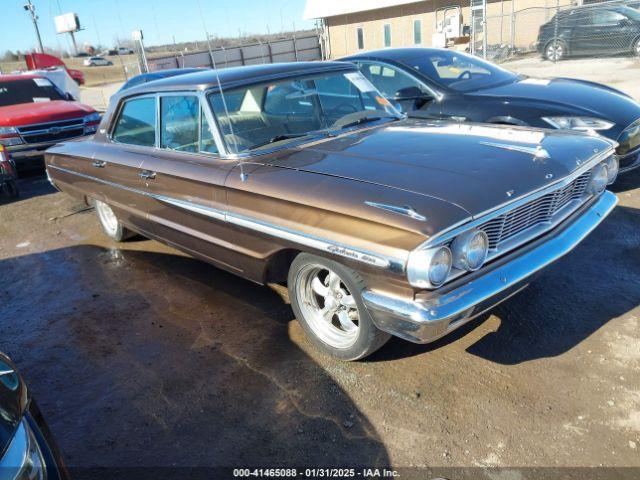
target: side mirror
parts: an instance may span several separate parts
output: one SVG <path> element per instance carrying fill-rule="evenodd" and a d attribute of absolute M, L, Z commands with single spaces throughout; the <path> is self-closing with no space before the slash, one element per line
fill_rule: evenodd
<path fill-rule="evenodd" d="M 395 101 L 409 101 L 413 100 L 416 101 L 420 100 L 429 101 L 433 97 L 416 86 L 409 86 L 411 87 L 406 87 L 399 90 L 394 94 L 393 99 Z"/>
<path fill-rule="evenodd" d="M 65 97 L 67 101 L 75 101 L 75 99 L 71 93 L 67 92 L 66 94 L 65 92 Z"/>

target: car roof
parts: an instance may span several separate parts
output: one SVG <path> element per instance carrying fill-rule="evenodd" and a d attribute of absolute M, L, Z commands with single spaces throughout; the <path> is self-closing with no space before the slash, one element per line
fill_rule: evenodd
<path fill-rule="evenodd" d="M 295 76 L 344 70 L 355 71 L 356 67 L 352 64 L 345 62 L 294 62 L 290 63 L 278 63 L 226 68 L 217 70 L 209 69 L 199 72 L 177 75 L 132 87 L 124 91 L 123 95 L 150 93 L 161 91 L 182 90 L 205 90 L 219 87 L 226 88 L 236 86 L 246 85 Z"/>
<path fill-rule="evenodd" d="M 444 51 L 452 52 L 451 50 L 434 48 L 416 47 L 408 47 L 404 48 L 389 48 L 365 52 L 341 58 L 340 60 L 347 61 L 357 59 L 374 58 L 384 60 L 401 60 L 415 57 L 422 54 L 432 54 Z"/>

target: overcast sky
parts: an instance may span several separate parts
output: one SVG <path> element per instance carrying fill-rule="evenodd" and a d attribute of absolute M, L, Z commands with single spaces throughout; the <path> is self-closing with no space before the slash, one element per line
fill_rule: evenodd
<path fill-rule="evenodd" d="M 314 21 L 302 21 L 305 0 L 199 0 L 203 13 L 201 18 L 198 0 L 32 0 L 39 18 L 39 26 L 45 47 L 67 49 L 68 35 L 56 35 L 53 17 L 62 13 L 78 13 L 83 30 L 76 36 L 79 48 L 86 42 L 94 45 L 99 43 L 108 47 L 115 45 L 115 37 L 130 39 L 132 30 L 143 30 L 146 45 L 172 43 L 174 35 L 176 41 L 203 41 L 205 37 L 202 16 L 210 34 L 220 36 L 237 36 L 239 31 L 250 33 L 272 33 L 293 28 L 293 23 L 297 29 L 313 27 Z M 36 44 L 35 34 L 29 14 L 23 8 L 26 0 L 1 0 L 0 52 L 33 49 Z"/>

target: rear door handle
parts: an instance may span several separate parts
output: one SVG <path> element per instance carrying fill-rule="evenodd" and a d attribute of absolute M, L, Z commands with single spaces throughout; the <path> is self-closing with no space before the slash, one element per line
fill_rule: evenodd
<path fill-rule="evenodd" d="M 95 160 L 92 163 L 93 167 L 99 168 L 103 168 L 106 166 L 106 162 L 105 161 Z"/>
<path fill-rule="evenodd" d="M 147 170 L 142 170 L 141 172 L 140 170 L 139 177 L 142 179 L 147 180 L 151 179 L 155 179 L 156 175 L 156 172 L 154 172 Z"/>

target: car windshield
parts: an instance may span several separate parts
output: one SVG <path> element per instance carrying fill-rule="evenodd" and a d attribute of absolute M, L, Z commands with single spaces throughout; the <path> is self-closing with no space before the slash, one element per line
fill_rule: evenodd
<path fill-rule="evenodd" d="M 463 53 L 452 51 L 436 51 L 432 53 L 426 53 L 404 61 L 405 64 L 418 71 L 439 85 L 463 92 L 487 88 L 501 84 L 515 81 L 519 78 L 516 74 L 481 59 Z"/>
<path fill-rule="evenodd" d="M 224 96 L 219 93 L 212 94 L 209 98 L 227 147 L 233 153 L 239 153 L 267 148 L 278 144 L 291 142 L 297 139 L 328 135 L 342 129 L 353 128 L 374 122 L 399 119 L 401 115 L 375 88 L 369 81 L 356 71 L 348 71 L 305 77 L 300 77 L 224 90 Z"/>
<path fill-rule="evenodd" d="M 51 81 L 45 78 L 24 78 L 26 79 L 6 80 L 4 81 L 0 79 L 0 107 L 28 103 L 46 102 L 56 100 L 65 100 L 60 91 L 53 85 Z"/>

